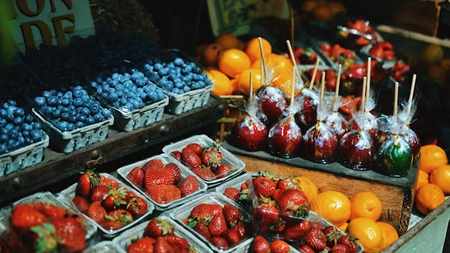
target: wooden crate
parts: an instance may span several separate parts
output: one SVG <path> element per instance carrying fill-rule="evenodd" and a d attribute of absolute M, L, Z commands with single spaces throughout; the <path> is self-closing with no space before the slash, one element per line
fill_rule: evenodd
<path fill-rule="evenodd" d="M 413 168 L 409 171 L 408 176 L 403 178 L 392 178 L 378 173 L 374 171 L 353 171 L 337 163 L 325 165 L 314 163 L 298 157 L 289 159 L 285 159 L 272 156 L 263 151 L 253 152 L 249 152 L 236 148 L 224 141 L 221 146 L 238 155 L 246 164 L 245 171 L 262 171 L 266 170 L 274 172 L 280 175 L 287 175 L 304 176 L 311 179 L 317 186 L 320 192 L 331 190 L 342 192 L 349 198 L 355 194 L 362 191 L 371 191 L 379 197 L 383 205 L 383 210 L 380 220 L 391 224 L 396 228 L 400 235 L 406 233 L 411 215 L 415 193 L 415 183 L 417 175 L 417 167 Z"/>

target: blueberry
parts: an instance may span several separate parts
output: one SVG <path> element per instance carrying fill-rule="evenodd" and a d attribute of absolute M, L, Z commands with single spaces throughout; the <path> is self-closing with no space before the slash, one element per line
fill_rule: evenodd
<path fill-rule="evenodd" d="M 181 79 L 178 78 L 174 80 L 175 87 L 178 88 L 183 88 L 184 86 L 184 84 Z"/>
<path fill-rule="evenodd" d="M 95 115 L 94 114 L 94 118 L 95 122 L 100 122 L 104 120 L 104 116 L 100 113 L 99 113 Z"/>
<path fill-rule="evenodd" d="M 91 113 L 92 112 L 88 109 L 90 108 L 84 107 L 82 107 L 80 111 L 82 114 L 86 115 L 90 115 Z"/>
<path fill-rule="evenodd" d="M 31 114 L 27 114 L 24 119 L 24 121 L 27 123 L 29 123 L 33 122 L 34 119 L 32 115 Z"/>
<path fill-rule="evenodd" d="M 116 72 L 119 72 L 117 71 L 112 71 L 117 73 L 113 73 L 111 77 L 113 79 L 117 79 L 120 74 Z"/>
<path fill-rule="evenodd" d="M 163 76 L 168 75 L 169 69 L 167 68 L 160 68 L 158 72 L 160 76 Z"/>
<path fill-rule="evenodd" d="M 71 123 L 68 123 L 67 130 L 68 131 L 73 131 L 75 128 L 75 124 Z"/>
<path fill-rule="evenodd" d="M 199 81 L 198 84 L 200 88 L 205 88 L 206 87 L 206 83 L 203 81 Z"/>
<path fill-rule="evenodd" d="M 73 96 L 76 98 L 81 98 L 84 94 L 85 93 L 81 90 L 74 90 L 73 92 Z"/>
<path fill-rule="evenodd" d="M 77 107 L 79 107 L 83 105 L 84 103 L 82 99 L 78 97 L 73 100 L 73 105 Z"/>
<path fill-rule="evenodd" d="M 30 137 L 30 131 L 32 130 L 23 130 L 22 132 L 22 136 L 26 137 L 24 138 Z"/>
<path fill-rule="evenodd" d="M 84 123 L 80 121 L 79 121 L 77 122 L 76 122 L 75 126 L 77 127 L 75 128 L 80 128 L 85 126 L 85 123 Z"/>
<path fill-rule="evenodd" d="M 53 106 L 57 104 L 57 98 L 54 96 L 52 96 L 48 98 L 47 101 L 48 105 Z"/>
<path fill-rule="evenodd" d="M 183 88 L 184 92 L 189 92 L 191 90 L 189 86 L 184 86 Z"/>
<path fill-rule="evenodd" d="M 148 83 L 143 79 L 137 79 L 136 81 L 136 85 L 140 87 L 142 87 L 146 85 Z"/>
<path fill-rule="evenodd" d="M 23 117 L 18 117 L 14 119 L 14 124 L 19 125 L 23 124 Z"/>
<path fill-rule="evenodd" d="M 14 106 L 9 106 L 6 110 L 7 110 L 8 114 L 13 114 L 13 116 L 16 110 L 18 108 Z"/>
<path fill-rule="evenodd" d="M 186 65 L 186 67 L 185 65 L 183 69 L 182 67 L 181 73 L 185 75 L 186 75 L 192 72 L 192 68 L 193 70 L 192 66 L 188 65 Z"/>
<path fill-rule="evenodd" d="M 77 86 L 73 88 L 73 91 L 84 90 L 83 87 L 79 86 Z"/>
<path fill-rule="evenodd" d="M 42 129 L 42 124 L 39 122 L 34 122 L 33 127 L 34 129 L 38 129 L 38 130 Z"/>
<path fill-rule="evenodd" d="M 143 91 L 139 93 L 138 93 L 140 98 L 143 100 L 145 100 L 147 98 L 147 94 Z"/>
<path fill-rule="evenodd" d="M 1 118 L 5 118 L 7 114 L 7 111 L 4 109 L 0 109 L 0 116 Z"/>
<path fill-rule="evenodd" d="M 52 115 L 55 119 L 56 118 L 60 117 L 61 113 L 61 109 L 57 108 L 58 109 L 53 110 Z"/>
<path fill-rule="evenodd" d="M 72 91 L 68 91 L 63 95 L 63 99 L 69 99 L 69 102 L 72 98 L 73 100 L 73 95 Z"/>
<path fill-rule="evenodd" d="M 6 126 L 7 122 L 8 121 L 4 118 L 0 118 L 0 128 L 1 128 L 5 126 Z"/>
<path fill-rule="evenodd" d="M 100 108 L 100 106 L 95 103 L 92 103 L 89 107 L 91 113 L 95 114 L 99 112 Z"/>
<path fill-rule="evenodd" d="M 76 114 L 75 115 L 71 115 L 69 118 L 68 122 L 71 123 L 76 123 L 78 120 L 78 118 Z"/>
<path fill-rule="evenodd" d="M 83 95 L 81 98 L 82 100 L 86 102 L 90 101 L 90 96 L 88 95 Z"/>
<path fill-rule="evenodd" d="M 129 73 L 124 73 L 126 74 L 123 74 L 124 81 L 130 80 L 131 76 Z"/>
<path fill-rule="evenodd" d="M 7 145 L 9 148 L 9 150 L 15 150 L 17 147 L 17 142 L 13 139 L 9 139 L 7 143 Z"/>
<path fill-rule="evenodd" d="M 174 60 L 174 64 L 178 66 L 182 66 L 184 63 L 183 59 L 179 58 L 177 58 Z"/>
<path fill-rule="evenodd" d="M 43 137 L 42 131 L 40 130 L 35 130 L 37 129 L 31 131 L 31 139 L 34 141 L 38 141 L 42 139 Z"/>
<path fill-rule="evenodd" d="M 8 135 L 6 134 L 1 134 L 0 137 L 0 141 L 3 143 L 8 141 L 9 139 Z"/>
<path fill-rule="evenodd" d="M 13 100 L 9 100 L 7 101 L 9 105 L 16 106 L 17 106 L 17 102 Z"/>
<path fill-rule="evenodd" d="M 8 153 L 7 152 L 7 148 L 6 143 L 4 143 L 0 145 L 0 154 Z"/>
<path fill-rule="evenodd" d="M 62 131 L 67 131 L 68 123 L 67 121 L 61 121 L 60 123 L 59 121 L 58 128 Z"/>
<path fill-rule="evenodd" d="M 87 116 L 82 114 L 78 114 L 77 117 L 78 121 L 85 122 L 86 122 Z"/>
<path fill-rule="evenodd" d="M 53 95 L 51 93 L 50 91 L 44 91 L 42 95 L 43 95 L 43 97 L 47 99 L 48 98 Z"/>
<path fill-rule="evenodd" d="M 116 101 L 119 97 L 117 93 L 115 91 L 114 93 L 110 93 L 108 96 L 108 99 L 112 102 Z"/>
<path fill-rule="evenodd" d="M 24 137 L 19 135 L 17 139 L 17 140 L 21 147 L 24 143 L 25 145 L 25 138 Z"/>
<path fill-rule="evenodd" d="M 101 110 L 101 114 L 106 118 L 110 117 L 111 115 L 111 111 L 105 108 Z"/>
<path fill-rule="evenodd" d="M 159 70 L 163 68 L 162 64 L 158 63 L 156 63 L 155 65 L 154 63 L 154 68 L 155 70 Z"/>
<path fill-rule="evenodd" d="M 172 91 L 172 93 L 179 94 L 183 94 L 184 91 L 178 88 L 173 88 Z"/>
<path fill-rule="evenodd" d="M 62 113 L 61 115 L 61 119 L 65 121 L 66 121 L 70 119 L 70 114 L 68 113 Z"/>
<path fill-rule="evenodd" d="M 95 79 L 95 80 L 97 83 L 101 83 L 102 81 L 102 80 L 101 76 L 97 76 Z"/>
<path fill-rule="evenodd" d="M 76 110 L 76 106 L 73 104 L 71 105 L 69 105 L 69 111 L 72 112 Z"/>
<path fill-rule="evenodd" d="M 88 116 L 90 117 L 87 117 L 86 122 L 87 125 L 91 125 L 95 123 L 95 121 L 92 116 Z"/>

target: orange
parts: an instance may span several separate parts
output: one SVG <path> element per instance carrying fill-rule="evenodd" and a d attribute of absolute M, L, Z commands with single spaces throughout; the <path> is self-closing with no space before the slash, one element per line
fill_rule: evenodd
<path fill-rule="evenodd" d="M 446 78 L 446 70 L 440 66 L 431 66 L 427 71 L 427 76 L 431 81 L 438 82 L 444 82 Z"/>
<path fill-rule="evenodd" d="M 273 54 L 271 54 L 271 60 L 274 68 L 283 67 L 290 69 L 294 68 L 293 67 L 292 61 L 288 58 L 283 55 Z"/>
<path fill-rule="evenodd" d="M 374 193 L 370 192 L 360 192 L 350 197 L 351 207 L 351 213 L 350 220 L 353 220 L 357 218 L 367 218 L 376 221 L 380 218 L 382 211 L 382 204 L 380 200 Z"/>
<path fill-rule="evenodd" d="M 420 148 L 420 154 L 419 169 L 424 171 L 429 174 L 432 171 L 441 165 L 449 164 L 448 163 L 448 161 L 447 156 L 445 152 L 442 148 L 438 146 L 433 144 L 428 144 L 430 145 L 425 145 Z"/>
<path fill-rule="evenodd" d="M 434 44 L 429 44 L 422 52 L 421 56 L 420 57 L 420 62 L 426 67 L 430 67 L 435 65 L 440 64 L 440 62 L 443 58 L 444 54 L 443 49 L 441 46 Z"/>
<path fill-rule="evenodd" d="M 337 226 L 341 226 L 350 218 L 351 210 L 351 205 L 350 201 L 343 193 L 335 191 L 327 191 L 318 194 L 316 198 L 316 203 L 317 207 L 313 206 L 312 209 L 315 211 L 325 219 Z"/>
<path fill-rule="evenodd" d="M 238 94 L 242 93 L 240 91 L 240 87 L 238 81 L 237 83 L 237 79 L 230 79 L 230 82 L 233 88 L 233 94 Z"/>
<path fill-rule="evenodd" d="M 449 71 L 450 71 L 450 59 L 442 59 L 440 63 L 440 65 L 444 70 Z"/>
<path fill-rule="evenodd" d="M 378 224 L 382 231 L 384 241 L 382 249 L 383 250 L 390 246 L 393 243 L 399 238 L 399 236 L 396 230 L 393 226 L 388 223 L 382 222 L 375 222 Z"/>
<path fill-rule="evenodd" d="M 249 68 L 251 64 L 249 57 L 241 50 L 237 49 L 228 49 L 221 52 L 218 57 L 218 66 L 221 71 L 230 77 L 234 78 L 238 75 L 244 70 Z"/>
<path fill-rule="evenodd" d="M 334 17 L 334 15 L 331 9 L 327 6 L 319 4 L 313 9 L 312 14 L 314 18 L 315 19 L 326 23 L 331 21 Z"/>
<path fill-rule="evenodd" d="M 304 12 L 310 13 L 315 8 L 318 3 L 316 0 L 306 0 L 308 1 L 304 1 L 301 7 L 301 10 Z"/>
<path fill-rule="evenodd" d="M 256 60 L 261 58 L 261 50 L 258 38 L 253 38 L 246 43 L 245 52 L 253 63 Z M 266 60 L 272 52 L 272 47 L 270 43 L 266 39 L 262 38 L 261 39 L 262 49 L 264 53 L 264 56 Z"/>
<path fill-rule="evenodd" d="M 342 13 L 346 13 L 346 9 L 344 5 L 342 3 L 338 2 L 330 2 L 329 4 L 328 2 L 328 7 L 329 7 L 333 14 Z"/>
<path fill-rule="evenodd" d="M 205 71 L 207 75 L 214 84 L 214 88 L 212 91 L 212 93 L 218 96 L 226 95 L 230 95 L 233 91 L 233 87 L 231 83 L 229 78 L 223 73 L 219 70 L 215 69 L 208 69 Z"/>
<path fill-rule="evenodd" d="M 416 191 L 415 202 L 414 201 L 415 206 L 422 214 L 426 215 L 428 214 L 435 209 L 445 201 L 445 196 L 443 192 L 437 185 L 433 184 L 426 184 L 421 187 Z"/>
<path fill-rule="evenodd" d="M 449 195 L 450 193 L 450 165 L 441 165 L 436 169 L 431 172 L 430 177 L 430 183 L 437 185 L 443 191 L 445 195 Z"/>
<path fill-rule="evenodd" d="M 374 221 L 370 219 L 364 218 L 358 218 L 351 221 L 348 226 L 346 232 L 351 234 L 358 238 L 360 242 L 364 248 L 364 252 L 371 253 L 376 252 L 380 252 L 384 244 L 384 240 L 382 230 L 378 224 Z"/>
<path fill-rule="evenodd" d="M 346 231 L 347 228 L 349 224 L 347 221 L 346 223 L 345 223 L 337 228 L 341 229 L 339 230 Z"/>
<path fill-rule="evenodd" d="M 201 63 L 208 67 L 209 66 L 215 66 L 217 63 L 219 54 L 223 48 L 220 44 L 214 43 L 207 45 L 203 48 L 203 51 L 201 59 Z"/>
<path fill-rule="evenodd" d="M 416 183 L 415 189 L 417 190 L 418 189 L 422 186 L 429 183 L 429 174 L 422 170 L 419 170 L 418 173 Z"/>
<path fill-rule="evenodd" d="M 274 69 L 272 76 L 271 86 L 277 87 L 280 89 L 289 97 L 291 96 L 292 84 L 292 67 L 291 69 L 284 67 L 281 67 Z"/>
<path fill-rule="evenodd" d="M 261 73 L 260 69 L 254 68 L 249 68 L 243 71 L 242 71 L 240 75 L 236 78 L 237 80 L 236 82 L 239 87 L 240 92 L 241 92 L 246 95 L 250 95 L 250 72 L 252 72 L 252 77 L 253 93 L 255 93 L 261 86 L 262 85 L 261 80 Z"/>
<path fill-rule="evenodd" d="M 318 189 L 316 185 L 308 178 L 300 176 L 298 176 L 294 178 L 300 182 L 300 187 L 301 189 L 305 194 L 308 198 L 310 206 L 311 205 L 315 202 L 316 197 L 318 194 Z"/>
<path fill-rule="evenodd" d="M 230 33 L 226 32 L 222 33 L 216 37 L 216 43 L 220 44 L 224 49 L 236 48 L 237 49 L 242 49 L 242 41 L 240 41 L 237 37 Z"/>

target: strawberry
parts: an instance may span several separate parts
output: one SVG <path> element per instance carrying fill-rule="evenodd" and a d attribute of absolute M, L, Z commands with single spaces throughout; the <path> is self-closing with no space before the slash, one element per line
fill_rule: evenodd
<path fill-rule="evenodd" d="M 238 202 L 241 194 L 241 191 L 237 189 L 232 187 L 229 187 L 225 189 L 224 194 L 226 197 L 236 202 Z"/>
<path fill-rule="evenodd" d="M 326 235 L 327 239 L 327 245 L 330 247 L 332 247 L 338 243 L 341 237 L 341 235 L 338 229 L 334 226 L 331 225 L 326 227 L 321 231 Z"/>
<path fill-rule="evenodd" d="M 349 247 L 350 251 L 348 252 L 352 253 L 355 253 L 359 251 L 358 245 L 357 245 L 356 241 L 358 240 L 355 236 L 351 234 L 347 234 L 342 236 L 339 241 L 339 244 L 343 244 Z"/>
<path fill-rule="evenodd" d="M 226 223 L 230 228 L 234 227 L 237 223 L 237 222 L 243 218 L 242 214 L 240 210 L 234 206 L 230 205 L 231 204 L 226 203 L 223 208 L 222 211 L 226 221 Z"/>
<path fill-rule="evenodd" d="M 168 235 L 164 236 L 164 238 L 172 247 L 176 252 L 183 252 L 189 250 L 190 245 L 188 241 L 185 239 L 181 237 L 173 235 Z"/>
<path fill-rule="evenodd" d="M 152 186 L 164 184 L 162 185 L 173 185 L 175 180 L 174 173 L 169 169 L 165 167 L 160 167 L 158 168 L 154 168 L 150 170 L 148 170 L 145 174 L 144 185 L 147 190 Z"/>
<path fill-rule="evenodd" d="M 218 168 L 215 173 L 216 177 L 219 178 L 223 178 L 229 175 L 233 169 L 233 167 L 232 166 L 228 164 L 222 163 Z"/>
<path fill-rule="evenodd" d="M 227 229 L 222 233 L 222 237 L 226 239 L 229 245 L 231 246 L 235 244 L 239 243 L 240 239 L 240 237 L 237 231 L 232 229 Z"/>
<path fill-rule="evenodd" d="M 24 234 L 29 237 L 24 238 L 24 239 L 32 242 L 34 249 L 26 250 L 23 252 L 53 252 L 57 249 L 58 245 L 58 241 L 55 234 L 55 226 L 50 223 L 44 223 L 38 226 L 34 226 L 30 228 L 31 234 Z M 14 252 L 22 252 L 18 251 L 21 247 L 18 248 L 9 246 L 15 250 Z"/>
<path fill-rule="evenodd" d="M 279 218 L 279 219 L 270 225 L 269 228 L 270 232 L 273 232 L 277 234 L 282 232 L 285 231 L 286 226 L 286 222 L 281 218 Z"/>
<path fill-rule="evenodd" d="M 246 237 L 252 233 L 252 227 L 250 223 L 246 221 L 242 220 L 240 220 L 232 229 L 237 231 L 241 239 L 245 237 Z"/>
<path fill-rule="evenodd" d="M 297 249 L 301 252 L 304 253 L 315 253 L 315 251 L 307 244 L 303 244 L 305 243 L 301 244 L 300 244 Z"/>
<path fill-rule="evenodd" d="M 347 245 L 341 244 L 337 244 L 332 247 L 332 252 L 335 253 L 350 253 L 351 251 L 351 250 Z"/>
<path fill-rule="evenodd" d="M 134 168 L 127 174 L 126 178 L 134 185 L 142 189 L 144 177 L 144 172 L 141 167 L 138 166 Z"/>
<path fill-rule="evenodd" d="M 33 202 L 35 203 L 30 203 L 29 206 L 40 212 L 46 216 L 46 217 L 51 219 L 56 218 L 61 218 L 67 215 L 67 210 L 63 208 L 62 207 L 47 203 L 37 202 Z"/>
<path fill-rule="evenodd" d="M 223 213 L 217 213 L 217 215 L 216 213 L 210 222 L 209 221 L 208 228 L 211 235 L 212 236 L 221 236 L 221 235 L 227 228 L 227 224 L 224 216 Z"/>
<path fill-rule="evenodd" d="M 52 223 L 55 229 L 55 235 L 57 239 L 58 237 L 58 242 L 63 252 L 81 252 L 85 249 L 86 245 L 86 241 L 85 237 L 86 235 L 86 231 L 83 225 L 72 216 L 69 216 L 64 218 L 57 218 L 52 220 Z"/>
<path fill-rule="evenodd" d="M 273 241 L 270 246 L 270 252 L 273 253 L 287 253 L 291 252 L 289 245 L 284 241 L 279 239 L 274 241 Z"/>
<path fill-rule="evenodd" d="M 156 237 L 167 235 L 173 235 L 174 233 L 174 226 L 168 221 L 156 217 L 156 218 L 151 219 L 149 223 L 147 225 L 144 231 L 144 236 L 149 237 L 158 238 Z"/>
<path fill-rule="evenodd" d="M 261 176 L 253 179 L 253 184 L 255 195 L 258 197 L 269 197 L 273 195 L 275 191 L 276 187 L 276 184 L 271 180 L 270 179 L 263 176 Z"/>
<path fill-rule="evenodd" d="M 13 210 L 11 214 L 11 220 L 12 224 L 15 228 L 22 229 L 26 229 L 34 226 L 38 226 L 44 223 L 47 219 L 42 213 L 36 210 L 25 204 L 18 204 Z"/>
<path fill-rule="evenodd" d="M 133 242 L 129 245 L 127 249 L 127 253 L 152 253 L 153 251 L 153 243 L 151 239 L 147 238 L 139 238 L 137 241 Z"/>
<path fill-rule="evenodd" d="M 122 228 L 123 226 L 122 222 L 121 222 L 117 220 L 106 219 L 99 223 L 103 228 L 104 228 L 108 230 L 116 230 Z"/>
<path fill-rule="evenodd" d="M 285 190 L 277 189 L 276 189 L 274 193 L 271 197 L 275 202 L 278 202 L 284 191 Z"/>
<path fill-rule="evenodd" d="M 278 182 L 276 188 L 279 189 L 284 190 L 282 191 L 289 189 L 301 189 L 300 185 L 300 181 L 295 179 L 294 177 L 282 177 Z"/>
<path fill-rule="evenodd" d="M 85 172 L 81 172 L 82 175 L 80 177 L 78 181 L 77 190 L 78 195 L 82 196 L 86 198 L 89 196 L 91 189 L 97 186 L 99 182 L 99 175 L 92 170 L 88 170 Z"/>
<path fill-rule="evenodd" d="M 193 226 L 193 230 L 200 234 L 202 236 L 209 241 L 211 239 L 211 235 L 207 226 L 203 223 L 198 222 Z"/>
<path fill-rule="evenodd" d="M 213 170 L 217 170 L 222 163 L 223 159 L 223 155 L 221 151 L 219 150 L 219 146 L 215 144 L 213 147 L 206 147 L 203 152 L 201 156 L 201 160 L 203 165 L 210 166 Z"/>
<path fill-rule="evenodd" d="M 172 151 L 171 153 L 172 157 L 174 157 L 178 162 L 182 162 L 182 155 L 180 151 Z"/>
<path fill-rule="evenodd" d="M 149 161 L 142 166 L 142 170 L 143 170 L 145 174 L 148 169 L 150 169 L 151 171 L 151 169 L 164 167 L 164 166 L 163 162 L 159 159 L 156 159 L 156 158 Z"/>
<path fill-rule="evenodd" d="M 133 216 L 134 217 L 139 217 L 146 213 L 148 209 L 148 205 L 146 201 L 143 199 L 137 196 L 134 196 L 130 198 L 126 207 L 127 211 L 129 211 Z"/>
<path fill-rule="evenodd" d="M 102 202 L 102 206 L 104 207 L 106 211 L 110 211 L 118 209 L 119 207 L 127 204 L 126 198 L 127 196 L 128 191 L 124 188 L 116 189 L 112 188 L 112 190 L 111 188 Z"/>
<path fill-rule="evenodd" d="M 118 210 L 110 211 L 106 217 L 107 220 L 118 221 L 124 226 L 134 221 L 134 219 L 131 213 L 124 209 L 116 209 Z"/>
<path fill-rule="evenodd" d="M 319 221 L 310 221 L 310 224 L 311 228 L 316 228 L 320 230 L 323 230 L 324 229 L 322 223 Z"/>
<path fill-rule="evenodd" d="M 282 194 L 277 203 L 279 207 L 280 212 L 298 217 L 305 217 L 309 214 L 309 209 L 308 200 L 305 194 L 301 191 L 297 189 L 286 189 Z M 292 219 L 295 220 L 295 218 Z"/>
<path fill-rule="evenodd" d="M 184 197 L 193 193 L 199 190 L 199 184 L 198 180 L 195 176 L 191 175 L 190 175 L 183 180 L 178 187 L 179 188 L 181 192 L 181 196 Z"/>
<path fill-rule="evenodd" d="M 222 206 L 215 204 L 210 204 L 202 203 L 193 208 L 190 213 L 188 221 L 189 221 L 189 226 L 193 227 L 196 224 L 192 224 L 191 221 L 196 221 L 204 223 L 208 223 L 216 214 L 221 213 L 222 213 Z"/>
<path fill-rule="evenodd" d="M 202 162 L 199 156 L 191 149 L 187 148 L 183 148 L 182 151 L 182 163 L 191 168 L 193 168 L 202 165 Z"/>
<path fill-rule="evenodd" d="M 152 200 L 160 204 L 166 204 L 181 198 L 181 192 L 176 186 L 172 185 L 168 185 L 160 184 L 162 185 L 157 185 L 149 187 L 147 194 Z"/>
<path fill-rule="evenodd" d="M 216 177 L 214 173 L 208 168 L 210 167 L 198 166 L 194 168 L 193 167 L 192 172 L 193 172 L 198 176 L 204 180 L 209 181 L 214 180 Z"/>
<path fill-rule="evenodd" d="M 114 189 L 118 188 L 118 184 L 117 180 L 116 180 L 112 178 L 111 179 L 106 177 L 107 176 L 101 175 L 100 174 L 99 186 L 105 186 L 109 188 L 110 189 Z"/>
<path fill-rule="evenodd" d="M 181 179 L 181 173 L 179 168 L 176 164 L 172 163 L 170 163 L 165 166 L 165 167 L 169 169 L 173 172 L 174 176 L 174 185 L 178 185 L 180 183 Z"/>
<path fill-rule="evenodd" d="M 86 213 L 89 207 L 89 203 L 86 198 L 85 198 L 81 196 L 75 196 L 72 200 L 72 201 L 75 205 L 82 213 Z"/>
<path fill-rule="evenodd" d="M 263 237 L 259 235 L 258 235 L 256 236 L 255 236 L 251 246 L 251 252 L 258 253 L 268 253 L 270 250 L 270 245 L 268 241 Z"/>
<path fill-rule="evenodd" d="M 104 197 L 108 194 L 109 190 L 110 189 L 106 186 L 95 186 L 97 187 L 93 188 L 91 198 L 91 202 L 102 201 L 103 201 Z"/>
<path fill-rule="evenodd" d="M 250 181 L 248 178 L 243 184 L 242 182 L 240 189 L 241 191 L 245 190 L 249 188 Z"/>
<path fill-rule="evenodd" d="M 284 238 L 286 239 L 297 240 L 301 240 L 307 235 L 309 228 L 310 230 L 310 225 L 308 220 L 302 220 L 302 221 L 295 223 L 291 223 L 287 225 L 285 230 L 284 233 Z"/>
<path fill-rule="evenodd" d="M 211 243 L 216 247 L 221 250 L 225 250 L 229 249 L 229 245 L 226 239 L 221 237 L 212 237 L 211 239 Z"/>
<path fill-rule="evenodd" d="M 261 224 L 265 224 L 263 223 L 269 224 L 275 222 L 279 217 L 279 212 L 276 203 L 272 200 L 269 198 L 263 197 L 258 200 L 258 204 L 257 208 L 254 209 L 254 219 L 262 221 L 261 222 Z"/>
<path fill-rule="evenodd" d="M 175 253 L 175 251 L 171 245 L 169 243 L 164 237 L 158 237 L 154 245 L 154 253 Z"/>
<path fill-rule="evenodd" d="M 313 249 L 317 251 L 320 251 L 324 249 L 327 245 L 327 239 L 325 234 L 319 229 L 314 228 L 310 230 L 310 231 L 306 237 L 305 240 L 308 245 Z"/>
<path fill-rule="evenodd" d="M 104 221 L 107 214 L 106 210 L 103 208 L 100 201 L 96 201 L 96 202 L 91 203 L 87 211 L 87 213 L 88 217 L 89 217 L 97 223 L 99 224 L 103 221 Z"/>
<path fill-rule="evenodd" d="M 194 152 L 195 153 L 199 156 L 201 156 L 202 155 L 204 151 L 202 146 L 200 144 L 196 143 L 191 143 L 187 145 L 186 148 L 192 149 Z"/>

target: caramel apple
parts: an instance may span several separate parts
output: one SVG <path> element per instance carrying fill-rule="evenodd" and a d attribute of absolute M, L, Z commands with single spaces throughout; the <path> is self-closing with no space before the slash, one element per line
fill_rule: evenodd
<path fill-rule="evenodd" d="M 296 97 L 294 102 L 300 109 L 295 115 L 296 122 L 304 132 L 305 132 L 316 123 L 317 115 L 317 107 L 319 99 L 318 95 L 314 91 L 310 90 L 304 89 L 301 94 Z"/>
<path fill-rule="evenodd" d="M 381 172 L 391 177 L 405 177 L 412 166 L 413 160 L 413 152 L 409 144 L 404 137 L 397 134 L 393 134 L 381 145 L 377 154 L 378 159 L 378 167 Z"/>

